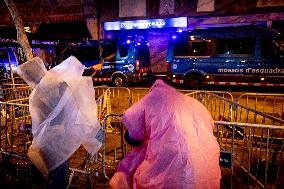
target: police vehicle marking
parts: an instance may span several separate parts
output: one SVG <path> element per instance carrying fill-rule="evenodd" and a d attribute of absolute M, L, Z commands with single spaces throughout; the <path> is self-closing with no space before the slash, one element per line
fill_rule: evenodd
<path fill-rule="evenodd" d="M 128 70 L 131 71 L 135 70 L 134 69 L 134 66 L 131 64 L 128 65 Z"/>

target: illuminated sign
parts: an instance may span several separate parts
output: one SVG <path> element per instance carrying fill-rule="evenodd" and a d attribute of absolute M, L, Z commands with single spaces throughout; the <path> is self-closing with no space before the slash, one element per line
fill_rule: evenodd
<path fill-rule="evenodd" d="M 31 44 L 35 45 L 33 44 L 44 45 L 58 45 L 58 42 L 56 41 L 45 41 L 37 40 L 33 40 L 32 39 Z M 18 41 L 14 39 L 8 39 L 0 38 L 0 42 L 3 43 L 18 43 Z"/>
<path fill-rule="evenodd" d="M 17 40 L 13 39 L 0 38 L 0 42 L 7 43 L 18 43 Z"/>
<path fill-rule="evenodd" d="M 53 41 L 44 41 L 36 40 L 32 40 L 32 44 L 46 45 L 57 45 L 58 43 L 59 42 Z"/>
<path fill-rule="evenodd" d="M 115 30 L 123 30 L 140 29 L 159 28 L 179 27 L 187 27 L 187 17 L 178 17 L 180 18 L 162 19 L 157 19 L 141 20 L 127 21 L 107 22 L 104 23 L 104 30 L 108 31 Z"/>
<path fill-rule="evenodd" d="M 49 23 L 58 23 L 72 21 L 80 21 L 84 20 L 83 15 L 81 14 L 76 14 L 72 15 L 53 15 L 45 16 L 44 18 L 44 22 Z"/>

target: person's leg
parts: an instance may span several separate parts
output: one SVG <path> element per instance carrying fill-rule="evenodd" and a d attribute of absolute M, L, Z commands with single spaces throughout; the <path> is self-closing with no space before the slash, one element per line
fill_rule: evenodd
<path fill-rule="evenodd" d="M 46 189 L 65 189 L 66 187 L 66 178 L 69 167 L 69 161 L 66 161 L 57 168 L 49 173 L 48 179 L 46 183 Z"/>

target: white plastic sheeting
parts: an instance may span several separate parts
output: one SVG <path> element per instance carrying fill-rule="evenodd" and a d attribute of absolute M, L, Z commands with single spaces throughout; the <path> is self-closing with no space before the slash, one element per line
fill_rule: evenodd
<path fill-rule="evenodd" d="M 97 107 L 95 99 L 95 93 L 93 87 L 93 83 L 91 77 L 82 77 L 84 67 L 73 55 L 59 65 L 48 71 L 47 72 L 42 61 L 40 58 L 35 58 L 19 66 L 18 73 L 27 83 L 35 88 L 30 96 L 30 111 L 32 119 L 32 123 L 33 141 L 28 153 L 29 158 L 34 163 L 44 176 L 48 176 L 48 173 L 56 168 L 67 160 L 79 147 L 82 144 L 91 155 L 95 154 L 101 146 L 101 142 L 96 139 L 97 134 L 100 129 L 97 114 Z"/>
<path fill-rule="evenodd" d="M 137 103 L 127 110 L 122 120 L 129 132 L 130 137 L 137 140 L 142 140 L 145 142 L 139 147 L 135 147 L 119 164 L 117 171 L 110 182 L 111 188 L 128 188 L 124 186 L 127 182 L 129 188 L 141 188 L 145 189 L 162 188 L 187 188 L 214 189 L 220 187 L 220 183 L 221 173 L 219 165 L 219 157 L 220 149 L 216 139 L 213 134 L 214 123 L 210 114 L 202 104 L 196 100 L 180 93 L 160 80 L 157 80 L 152 87 L 150 92 Z"/>

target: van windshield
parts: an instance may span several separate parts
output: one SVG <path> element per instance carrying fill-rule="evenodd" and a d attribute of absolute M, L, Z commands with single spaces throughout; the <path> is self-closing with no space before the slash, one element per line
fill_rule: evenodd
<path fill-rule="evenodd" d="M 141 60 L 149 60 L 150 58 L 150 54 L 149 49 L 147 45 L 140 45 L 139 47 L 138 45 L 137 52 L 137 58 Z"/>
<path fill-rule="evenodd" d="M 119 47 L 119 53 L 121 58 L 127 57 L 129 52 L 128 53 L 129 49 L 129 46 L 125 44 L 120 44 Z"/>
<path fill-rule="evenodd" d="M 111 61 L 111 62 L 115 60 L 116 50 L 116 43 L 113 41 L 106 41 L 103 45 L 103 51 L 102 56 L 105 61 Z"/>
<path fill-rule="evenodd" d="M 83 62 L 100 60 L 99 47 L 99 45 L 95 45 L 93 46 L 80 46 L 76 51 L 75 55 L 79 60 Z"/>
<path fill-rule="evenodd" d="M 69 46 L 63 51 L 62 56 L 62 61 L 66 59 L 70 56 L 72 55 L 76 57 L 79 60 L 84 63 L 84 62 L 91 61 L 96 61 L 100 60 L 99 47 L 99 45 L 93 45 L 87 46 L 89 45 L 77 46 L 71 46 L 73 45 Z"/>

